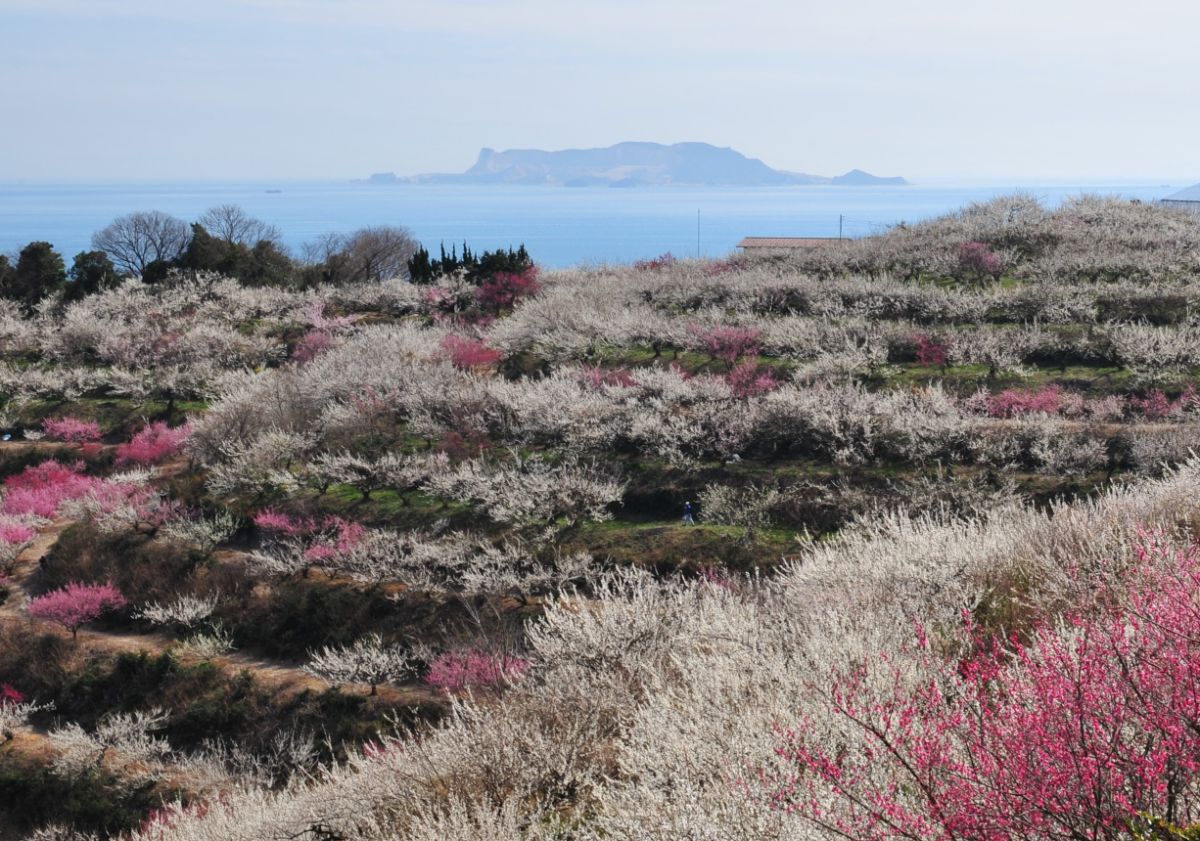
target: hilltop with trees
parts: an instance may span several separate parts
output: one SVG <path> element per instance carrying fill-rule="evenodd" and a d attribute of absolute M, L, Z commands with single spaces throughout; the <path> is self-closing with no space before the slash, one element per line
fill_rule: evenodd
<path fill-rule="evenodd" d="M 258 285 L 181 264 L 153 283 L 92 254 L 74 262 L 96 289 L 72 301 L 65 263 L 36 242 L 5 270 L 56 292 L 0 300 L 0 826 L 14 837 L 164 841 L 251 839 L 885 839 L 1189 839 L 1199 826 L 1200 638 L 1200 477 L 1200 218 L 1156 206 L 1084 196 L 1051 210 L 1014 195 L 819 252 L 540 271 L 522 250 L 409 252 L 411 280 L 372 247 L 391 236 L 332 241 L 284 285 Z M 271 241 L 269 228 L 224 228 L 200 219 L 213 260 Z M 161 258 L 184 262 L 195 235 Z"/>

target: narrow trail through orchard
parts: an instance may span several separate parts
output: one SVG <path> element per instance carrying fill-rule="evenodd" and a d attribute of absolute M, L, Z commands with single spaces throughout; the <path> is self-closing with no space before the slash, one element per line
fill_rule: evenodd
<path fill-rule="evenodd" d="M 0 607 L 0 622 L 32 623 L 43 629 L 66 636 L 67 632 L 50 622 L 29 617 L 26 608 L 43 560 L 52 552 L 62 535 L 80 521 L 58 517 L 40 529 L 36 537 L 17 556 L 9 579 L 7 600 Z M 206 659 L 224 669 L 237 672 L 248 671 L 260 684 L 278 693 L 324 692 L 333 685 L 305 671 L 301 667 L 284 664 L 243 652 L 234 651 Z M 179 641 L 162 632 L 143 632 L 81 628 L 77 636 L 77 644 L 89 651 L 112 654 L 145 652 L 156 655 L 164 654 Z M 380 685 L 376 696 L 383 702 L 393 704 L 423 704 L 444 701 L 444 697 L 425 685 L 397 686 Z M 182 467 L 174 461 L 156 470 L 156 479 L 168 478 Z M 177 652 L 183 662 L 202 659 Z M 356 686 L 352 690 L 358 694 L 368 694 L 368 687 Z M 352 687 L 342 686 L 342 691 L 350 691 Z M 231 558 L 239 553 L 223 553 Z"/>

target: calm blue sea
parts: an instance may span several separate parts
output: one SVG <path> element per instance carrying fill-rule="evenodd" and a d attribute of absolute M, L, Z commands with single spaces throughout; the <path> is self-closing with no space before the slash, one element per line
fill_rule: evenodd
<path fill-rule="evenodd" d="M 287 246 L 297 249 L 321 233 L 382 224 L 404 224 L 431 249 L 467 240 L 473 249 L 525 244 L 539 265 L 557 267 L 585 263 L 624 262 L 671 252 L 678 256 L 720 256 L 731 252 L 743 236 L 837 236 L 840 216 L 844 236 L 863 236 L 901 221 L 918 221 L 976 201 L 1019 190 L 1033 194 L 1050 206 L 1086 191 L 1155 201 L 1186 185 L 1155 183 L 1012 183 L 915 185 L 903 187 L 649 188 L 626 189 L 481 186 L 373 185 L 341 182 L 69 184 L 0 184 L 0 253 L 11 253 L 32 240 L 48 240 L 68 258 L 88 247 L 91 234 L 119 215 L 142 210 L 161 210 L 191 221 L 210 206 L 232 202 L 282 229 Z"/>

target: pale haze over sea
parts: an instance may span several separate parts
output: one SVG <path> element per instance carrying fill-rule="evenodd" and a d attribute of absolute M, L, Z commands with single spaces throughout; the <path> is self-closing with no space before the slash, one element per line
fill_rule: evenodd
<path fill-rule="evenodd" d="M 679 257 L 727 255 L 743 236 L 838 236 L 840 215 L 843 235 L 857 238 L 902 221 L 915 222 L 994 196 L 1019 191 L 1029 192 L 1050 207 L 1081 193 L 1099 193 L 1155 201 L 1186 185 L 1187 181 L 1148 179 L 1142 181 L 935 183 L 879 187 L 804 186 L 800 187 L 730 188 L 694 187 L 576 188 L 484 185 L 373 185 L 343 182 L 134 183 L 116 184 L 0 184 L 0 253 L 11 253 L 33 240 L 48 240 L 69 262 L 76 253 L 89 248 L 91 234 L 118 216 L 135 211 L 160 210 L 191 221 L 211 206 L 232 202 L 282 230 L 285 244 L 294 250 L 326 231 L 346 232 L 368 225 L 405 225 L 435 253 L 439 243 L 469 243 L 474 250 L 525 244 L 538 264 L 551 268 L 588 263 L 620 263 L 670 252 Z"/>

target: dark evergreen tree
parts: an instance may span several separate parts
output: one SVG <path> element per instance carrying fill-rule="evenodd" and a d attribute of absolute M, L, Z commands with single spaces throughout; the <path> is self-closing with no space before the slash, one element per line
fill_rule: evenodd
<path fill-rule="evenodd" d="M 120 281 L 120 276 L 112 262 L 104 251 L 95 250 L 81 252 L 75 256 L 69 275 L 71 282 L 65 287 L 65 300 L 74 301 L 103 290 L 115 287 Z"/>
<path fill-rule="evenodd" d="M 68 280 L 64 260 L 47 241 L 34 241 L 21 250 L 16 267 L 7 277 L 3 292 L 5 296 L 21 302 L 24 307 L 30 309 L 44 298 L 62 290 Z"/>

